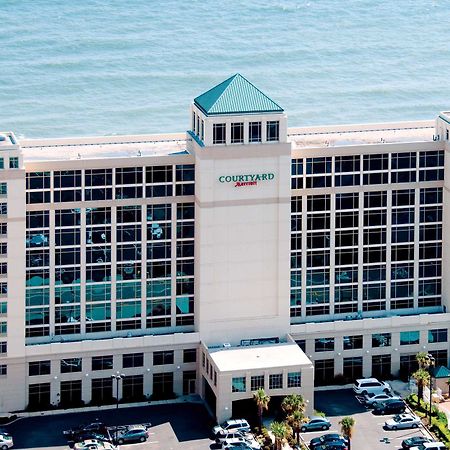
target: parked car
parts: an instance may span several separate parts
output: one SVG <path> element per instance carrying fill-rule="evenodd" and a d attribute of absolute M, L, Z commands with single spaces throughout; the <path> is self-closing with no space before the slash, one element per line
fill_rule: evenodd
<path fill-rule="evenodd" d="M 335 441 L 327 444 L 322 444 L 315 447 L 315 450 L 348 450 L 348 444 L 341 441 Z"/>
<path fill-rule="evenodd" d="M 222 449 L 227 450 L 252 450 L 252 448 L 248 446 L 245 442 L 235 442 L 233 443 L 225 444 L 225 446 L 222 446 Z"/>
<path fill-rule="evenodd" d="M 216 443 L 219 444 L 227 440 L 235 438 L 242 438 L 246 437 L 246 433 L 239 431 L 233 431 L 228 433 L 226 432 L 222 433 L 218 433 L 215 438 Z"/>
<path fill-rule="evenodd" d="M 446 450 L 447 448 L 445 444 L 441 442 L 437 442 L 431 441 L 433 442 L 426 442 L 414 447 L 411 447 L 411 450 Z"/>
<path fill-rule="evenodd" d="M 349 443 L 348 442 L 346 438 L 345 438 L 341 435 L 337 433 L 329 433 L 312 439 L 310 442 L 309 446 L 310 450 L 316 450 L 316 446 L 317 447 L 321 445 L 328 445 L 337 442 L 342 442 L 345 444 Z"/>
<path fill-rule="evenodd" d="M 375 394 L 377 393 L 370 393 L 365 396 L 363 400 L 363 403 L 368 406 L 373 406 L 377 403 L 380 403 L 385 401 L 394 399 L 395 400 L 401 400 L 401 397 L 392 395 L 391 393 L 386 393 L 382 392 L 382 393 Z"/>
<path fill-rule="evenodd" d="M 385 422 L 384 427 L 387 429 L 393 430 L 411 428 L 417 428 L 420 426 L 421 422 L 419 418 L 411 414 L 399 414 L 394 417 L 390 419 Z"/>
<path fill-rule="evenodd" d="M 388 400 L 381 403 L 377 403 L 374 405 L 373 412 L 375 414 L 400 414 L 405 412 L 406 408 L 405 403 L 401 400 Z"/>
<path fill-rule="evenodd" d="M 145 442 L 148 438 L 148 432 L 146 427 L 141 425 L 136 425 L 128 427 L 126 430 L 119 430 L 115 439 L 116 442 L 120 445 L 126 443 Z"/>
<path fill-rule="evenodd" d="M 112 444 L 108 442 L 100 441 L 93 439 L 89 440 L 86 440 L 75 444 L 73 448 L 75 450 L 117 450 L 117 448 Z"/>
<path fill-rule="evenodd" d="M 352 387 L 355 394 L 359 395 L 363 395 L 365 396 L 370 393 L 379 393 L 383 392 L 387 393 L 391 392 L 391 388 L 389 384 L 385 382 L 377 380 L 376 378 L 366 378 L 364 379 L 357 379 Z"/>
<path fill-rule="evenodd" d="M 96 421 L 91 423 L 81 425 L 77 427 L 67 430 L 63 431 L 63 434 L 67 436 L 73 436 L 77 434 L 77 433 L 86 432 L 93 432 L 98 433 L 102 435 L 107 436 L 107 428 L 105 424 L 101 422 Z"/>
<path fill-rule="evenodd" d="M 219 434 L 225 434 L 228 432 L 242 431 L 243 432 L 250 432 L 250 426 L 247 421 L 248 420 L 242 419 L 230 419 L 220 425 L 215 426 L 212 431 L 214 436 L 216 436 Z"/>
<path fill-rule="evenodd" d="M 429 442 L 432 442 L 432 440 L 422 435 L 417 435 L 419 436 L 414 436 L 407 439 L 403 440 L 401 444 L 403 449 L 407 450 L 413 447 L 419 446 L 421 444 Z"/>
<path fill-rule="evenodd" d="M 323 430 L 327 430 L 331 427 L 331 423 L 330 422 L 327 418 L 318 416 L 312 416 L 314 417 L 310 417 L 308 422 L 303 424 L 301 428 L 302 433 L 303 432 L 312 431 Z"/>
<path fill-rule="evenodd" d="M 0 436 L 0 449 L 2 450 L 6 450 L 12 447 L 13 445 L 13 440 L 12 436 L 8 433 L 1 433 Z"/>
<path fill-rule="evenodd" d="M 70 446 L 70 442 L 74 443 L 83 441 L 93 439 L 100 441 L 111 442 L 111 438 L 109 434 L 107 435 L 92 431 L 82 431 L 72 434 L 71 436 L 68 440 Z"/>
<path fill-rule="evenodd" d="M 249 439 L 242 437 L 233 437 L 235 438 L 225 439 L 222 443 L 221 448 L 223 449 L 238 448 L 242 448 L 252 450 L 260 450 L 261 446 L 253 437 Z"/>

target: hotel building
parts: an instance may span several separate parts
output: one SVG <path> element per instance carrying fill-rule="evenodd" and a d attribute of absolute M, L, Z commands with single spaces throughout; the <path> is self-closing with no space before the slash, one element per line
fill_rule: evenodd
<path fill-rule="evenodd" d="M 449 235 L 449 143 L 450 113 L 441 113 L 436 121 L 409 122 L 287 129 L 287 117 L 282 108 L 240 75 L 235 75 L 196 98 L 191 107 L 191 129 L 185 134 L 125 136 L 64 139 L 19 139 L 7 131 L 0 138 L 0 411 L 11 411 L 108 403 L 115 397 L 127 402 L 200 393 L 219 421 L 230 417 L 239 400 L 251 398 L 253 391 L 261 386 L 272 396 L 301 393 L 313 408 L 313 387 L 370 375 L 382 378 L 407 375 L 414 369 L 416 352 L 429 351 L 440 365 L 448 366 L 450 277 L 442 271 L 450 257 L 444 238 Z"/>

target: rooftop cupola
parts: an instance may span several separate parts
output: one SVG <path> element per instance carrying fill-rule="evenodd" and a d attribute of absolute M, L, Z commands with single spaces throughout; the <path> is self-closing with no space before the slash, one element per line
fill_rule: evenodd
<path fill-rule="evenodd" d="M 195 98 L 191 108 L 192 119 L 191 130 L 187 133 L 201 146 L 207 146 L 245 144 L 285 143 L 287 139 L 287 118 L 282 108 L 240 74 L 236 74 Z"/>

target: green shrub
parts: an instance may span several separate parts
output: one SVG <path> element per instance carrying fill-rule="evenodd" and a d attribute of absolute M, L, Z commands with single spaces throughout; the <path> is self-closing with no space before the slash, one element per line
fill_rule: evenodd
<path fill-rule="evenodd" d="M 323 412 L 318 410 L 314 410 L 314 415 L 317 416 L 322 417 L 326 417 L 326 414 Z"/>

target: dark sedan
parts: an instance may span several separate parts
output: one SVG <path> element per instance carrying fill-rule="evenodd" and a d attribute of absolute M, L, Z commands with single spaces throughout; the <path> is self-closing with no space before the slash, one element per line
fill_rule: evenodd
<path fill-rule="evenodd" d="M 432 442 L 431 439 L 421 435 L 417 435 L 419 436 L 414 436 L 410 438 L 403 440 L 401 444 L 403 449 L 407 450 L 411 448 L 412 447 L 418 446 L 424 443 L 428 442 Z"/>
<path fill-rule="evenodd" d="M 347 440 L 341 435 L 337 433 L 329 433 L 312 439 L 309 444 L 310 450 L 315 450 L 318 446 L 323 445 L 330 445 L 336 442 L 338 443 L 342 442 L 346 444 L 347 444 Z"/>

